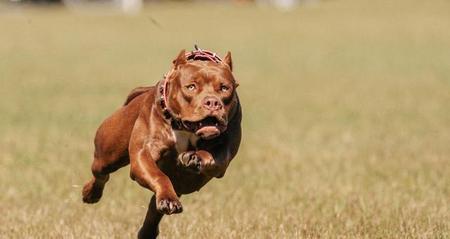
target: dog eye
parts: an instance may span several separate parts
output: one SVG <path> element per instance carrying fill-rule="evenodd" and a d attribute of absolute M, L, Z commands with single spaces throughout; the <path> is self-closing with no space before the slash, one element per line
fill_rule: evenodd
<path fill-rule="evenodd" d="M 187 89 L 191 91 L 195 90 L 196 88 L 195 84 L 190 84 L 186 86 Z"/>
<path fill-rule="evenodd" d="M 229 89 L 230 88 L 224 85 L 223 84 L 220 88 L 221 91 L 224 92 L 228 91 Z"/>

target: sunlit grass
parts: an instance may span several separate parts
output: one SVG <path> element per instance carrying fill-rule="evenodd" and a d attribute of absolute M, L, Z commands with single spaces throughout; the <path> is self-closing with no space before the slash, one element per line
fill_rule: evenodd
<path fill-rule="evenodd" d="M 407 237 L 444 238 L 449 237 L 450 159 L 450 26 L 449 3 L 445 1 L 340 1 L 335 0 L 310 7 L 303 6 L 293 12 L 279 12 L 274 9 L 248 6 L 189 4 L 149 5 L 140 16 L 129 17 L 108 14 L 94 15 L 78 15 L 63 9 L 40 9 L 16 10 L 0 16 L 0 150 L 0 212 L 0 238 L 134 238 L 144 216 L 150 193 L 130 180 L 127 167 L 112 176 L 99 205 L 81 204 L 80 187 L 88 178 L 93 148 L 93 136 L 99 123 L 123 102 L 129 90 L 137 86 L 155 84 L 170 67 L 170 63 L 181 48 L 191 48 L 195 43 L 223 54 L 228 50 L 232 50 L 236 76 L 240 82 L 239 93 L 244 109 L 244 137 L 240 152 L 223 179 L 213 181 L 199 192 L 181 198 L 185 209 L 182 214 L 164 218 L 161 227 L 162 238 L 312 238 L 323 237 L 362 238 L 403 238 Z"/>

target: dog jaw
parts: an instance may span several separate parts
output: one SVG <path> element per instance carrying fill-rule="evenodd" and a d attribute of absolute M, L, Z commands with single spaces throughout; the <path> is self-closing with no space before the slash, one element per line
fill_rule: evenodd
<path fill-rule="evenodd" d="M 221 134 L 221 132 L 218 127 L 214 126 L 204 126 L 196 131 L 195 134 L 205 140 L 209 140 L 215 138 Z"/>

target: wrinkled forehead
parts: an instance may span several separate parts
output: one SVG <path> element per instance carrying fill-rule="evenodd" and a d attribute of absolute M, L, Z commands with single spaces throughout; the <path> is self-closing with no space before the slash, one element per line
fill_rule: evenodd
<path fill-rule="evenodd" d="M 234 80 L 233 76 L 230 70 L 225 66 L 221 64 L 216 63 L 207 61 L 194 61 L 187 64 L 180 68 L 179 72 L 180 76 L 180 81 L 183 83 L 194 81 L 201 84 L 206 84 L 210 83 L 214 81 L 227 81 L 231 84 Z"/>

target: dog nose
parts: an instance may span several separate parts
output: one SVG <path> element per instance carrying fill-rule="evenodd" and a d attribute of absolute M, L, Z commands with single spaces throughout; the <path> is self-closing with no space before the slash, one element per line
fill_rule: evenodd
<path fill-rule="evenodd" d="M 220 110 L 224 107 L 223 106 L 219 99 L 215 97 L 210 96 L 203 98 L 203 107 L 207 109 L 208 110 L 214 110 L 212 111 L 218 110 Z"/>

